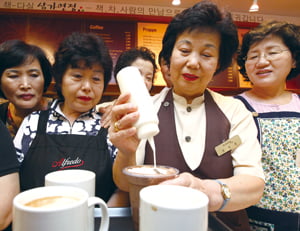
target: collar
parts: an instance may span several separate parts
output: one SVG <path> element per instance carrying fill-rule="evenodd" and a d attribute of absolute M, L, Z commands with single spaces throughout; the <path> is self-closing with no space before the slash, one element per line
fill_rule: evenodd
<path fill-rule="evenodd" d="M 173 98 L 175 103 L 177 104 L 185 107 L 188 106 L 188 105 L 193 107 L 194 106 L 198 106 L 204 103 L 204 92 L 201 96 L 194 98 L 191 104 L 187 104 L 187 102 L 185 98 L 177 94 L 173 91 Z"/>
<path fill-rule="evenodd" d="M 62 111 L 60 105 L 65 101 L 57 99 L 56 98 L 50 107 L 51 113 L 53 113 L 55 117 L 56 115 L 57 117 L 62 115 L 62 116 L 66 117 Z M 78 118 L 86 117 L 90 117 L 95 118 L 99 117 L 99 113 L 96 112 L 96 108 L 94 107 L 88 111 L 81 114 Z"/>

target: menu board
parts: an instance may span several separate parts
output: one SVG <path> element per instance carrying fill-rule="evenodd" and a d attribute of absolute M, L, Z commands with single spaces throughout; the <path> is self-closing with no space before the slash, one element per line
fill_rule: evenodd
<path fill-rule="evenodd" d="M 92 32 L 102 37 L 106 43 L 109 49 L 113 61 L 114 66 L 119 56 L 123 51 L 128 50 L 136 46 L 136 23 L 134 22 L 107 21 L 92 20 L 87 20 L 86 25 L 86 32 Z M 114 77 L 112 77 L 111 83 L 116 83 Z"/>
<path fill-rule="evenodd" d="M 158 23 L 138 23 L 138 30 L 137 28 L 138 34 L 138 46 L 145 46 L 156 54 L 156 61 L 159 68 L 158 61 L 158 56 L 161 50 L 162 46 L 162 39 L 163 37 L 168 24 Z M 163 78 L 161 72 L 157 72 L 156 78 L 153 84 L 157 86 L 161 86 L 165 85 L 164 79 Z"/>
<path fill-rule="evenodd" d="M 212 78 L 208 85 L 209 88 L 216 88 L 220 87 L 225 88 L 234 88 L 238 87 L 238 83 L 235 72 L 234 67 L 234 65 L 229 67 L 228 68 L 220 73 L 219 73 Z"/>

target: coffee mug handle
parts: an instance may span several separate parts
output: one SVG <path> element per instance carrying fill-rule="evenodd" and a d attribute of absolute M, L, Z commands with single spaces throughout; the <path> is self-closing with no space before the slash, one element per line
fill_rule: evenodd
<path fill-rule="evenodd" d="M 102 214 L 101 218 L 101 222 L 100 226 L 99 231 L 108 231 L 109 227 L 109 220 L 108 209 L 106 204 L 101 198 L 97 197 L 92 197 L 88 198 L 88 206 L 89 208 L 96 205 L 99 205 L 101 209 L 101 214 Z"/>

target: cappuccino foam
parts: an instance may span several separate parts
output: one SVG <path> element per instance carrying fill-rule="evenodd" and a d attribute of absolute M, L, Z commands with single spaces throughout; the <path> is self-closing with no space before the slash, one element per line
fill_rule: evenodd
<path fill-rule="evenodd" d="M 78 201 L 79 201 L 79 199 L 75 197 L 63 196 L 50 196 L 48 197 L 38 198 L 24 204 L 25 206 L 39 208 L 57 208 L 64 207 L 67 205 L 69 205 Z"/>

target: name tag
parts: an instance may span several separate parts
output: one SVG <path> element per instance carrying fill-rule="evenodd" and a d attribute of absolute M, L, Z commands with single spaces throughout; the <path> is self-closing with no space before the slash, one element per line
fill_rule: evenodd
<path fill-rule="evenodd" d="M 218 156 L 222 156 L 224 154 L 229 151 L 231 151 L 235 149 L 241 144 L 241 140 L 239 136 L 237 135 L 227 140 L 221 144 L 215 147 L 215 151 L 216 151 Z"/>

